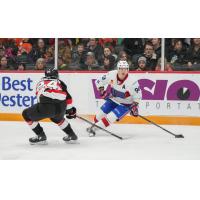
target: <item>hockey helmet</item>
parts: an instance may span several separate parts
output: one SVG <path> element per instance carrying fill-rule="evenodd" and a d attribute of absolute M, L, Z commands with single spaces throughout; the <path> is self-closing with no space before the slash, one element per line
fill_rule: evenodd
<path fill-rule="evenodd" d="M 58 79 L 59 77 L 58 70 L 53 67 L 47 67 L 45 70 L 45 77 L 47 78 Z"/>
<path fill-rule="evenodd" d="M 117 67 L 118 71 L 120 69 L 129 69 L 129 63 L 128 65 L 127 61 L 120 61 L 117 63 Z"/>

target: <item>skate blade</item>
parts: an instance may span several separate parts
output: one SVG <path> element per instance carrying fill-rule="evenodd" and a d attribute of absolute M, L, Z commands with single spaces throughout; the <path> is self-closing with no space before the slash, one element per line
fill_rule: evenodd
<path fill-rule="evenodd" d="M 77 141 L 79 140 L 72 140 L 68 141 L 63 141 L 67 144 L 81 144 Z"/>
<path fill-rule="evenodd" d="M 94 136 L 96 135 L 92 134 L 87 135 L 90 137 L 96 137 Z"/>
<path fill-rule="evenodd" d="M 39 141 L 41 142 L 34 143 L 30 142 L 31 145 L 47 145 L 49 143 L 46 141 Z"/>

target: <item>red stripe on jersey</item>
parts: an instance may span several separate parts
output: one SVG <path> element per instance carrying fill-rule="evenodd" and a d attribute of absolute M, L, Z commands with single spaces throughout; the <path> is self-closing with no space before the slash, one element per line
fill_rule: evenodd
<path fill-rule="evenodd" d="M 66 92 L 58 90 L 50 89 L 52 90 L 46 90 L 45 92 L 53 93 L 57 93 L 66 95 Z"/>
<path fill-rule="evenodd" d="M 105 117 L 101 119 L 103 120 L 102 121 L 103 123 L 106 127 L 110 125 L 107 119 Z"/>
<path fill-rule="evenodd" d="M 128 78 L 128 73 L 123 80 L 120 79 L 117 73 L 117 77 L 118 85 L 122 85 L 127 78 Z"/>
<path fill-rule="evenodd" d="M 66 102 L 67 105 L 72 104 L 72 99 L 67 99 Z"/>

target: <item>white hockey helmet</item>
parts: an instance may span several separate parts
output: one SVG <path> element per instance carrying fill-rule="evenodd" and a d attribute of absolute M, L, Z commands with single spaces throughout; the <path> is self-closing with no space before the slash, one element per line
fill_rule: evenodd
<path fill-rule="evenodd" d="M 127 61 L 119 61 L 117 64 L 117 70 L 122 69 L 129 69 L 129 65 Z"/>

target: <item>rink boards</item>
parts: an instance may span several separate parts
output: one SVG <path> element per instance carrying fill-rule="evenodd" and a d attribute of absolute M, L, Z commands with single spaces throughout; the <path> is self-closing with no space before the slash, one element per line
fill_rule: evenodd
<path fill-rule="evenodd" d="M 185 72 L 177 73 L 147 73 L 135 72 L 130 74 L 133 80 L 133 81 L 138 80 L 142 93 L 142 100 L 140 104 L 140 114 L 146 116 L 158 123 L 163 124 L 200 125 L 200 105 L 199 101 L 200 91 L 200 73 L 191 73 Z M 37 83 L 44 74 L 40 72 L 5 72 L 1 71 L 0 76 L 0 120 L 10 121 L 14 120 L 15 121 L 22 120 L 21 114 L 22 110 L 32 105 L 37 102 L 35 94 L 35 87 Z M 79 114 L 91 119 L 92 119 L 96 111 L 104 102 L 100 97 L 94 82 L 99 77 L 106 73 L 104 72 L 74 72 L 64 71 L 60 74 L 60 78 L 67 84 L 69 92 L 72 93 L 74 104 L 77 108 Z M 141 119 L 130 116 L 126 116 L 120 123 L 146 123 Z"/>

